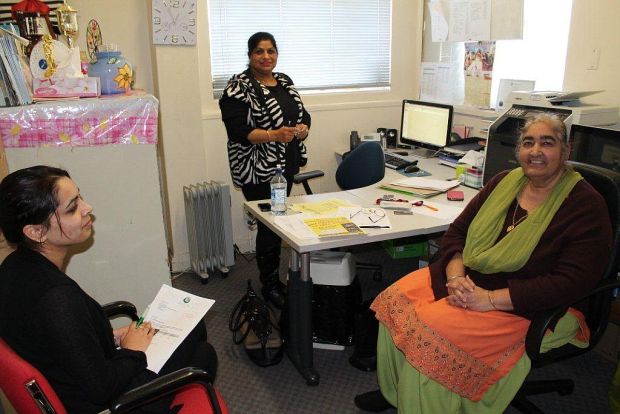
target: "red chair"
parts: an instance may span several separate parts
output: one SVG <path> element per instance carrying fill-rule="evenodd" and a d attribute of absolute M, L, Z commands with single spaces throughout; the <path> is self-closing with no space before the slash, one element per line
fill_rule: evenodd
<path fill-rule="evenodd" d="M 228 414 L 228 409 L 221 395 L 209 381 L 207 372 L 200 369 L 189 367 L 162 376 L 144 385 L 131 390 L 118 397 L 104 413 L 125 413 L 159 398 L 175 393 L 175 398 L 170 406 L 184 405 L 178 414 Z M 0 338 L 0 387 L 15 410 L 21 414 L 68 414 L 54 390 L 44 376 L 33 366 L 16 354 L 6 342 Z M 108 316 L 115 316 L 121 313 L 135 317 L 135 307 L 127 302 L 117 302 L 108 306 L 104 307 Z"/>

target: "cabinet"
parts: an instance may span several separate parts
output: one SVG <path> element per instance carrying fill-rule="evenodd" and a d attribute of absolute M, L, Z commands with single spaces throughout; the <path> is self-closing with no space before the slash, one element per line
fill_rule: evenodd
<path fill-rule="evenodd" d="M 0 130 L 10 171 L 38 164 L 46 164 L 66 169 L 80 188 L 83 196 L 94 208 L 94 235 L 88 245 L 80 246 L 70 258 L 66 272 L 79 283 L 82 288 L 101 303 L 123 299 L 133 301 L 140 311 L 153 299 L 162 283 L 170 283 L 167 248 L 165 235 L 157 152 L 157 135 L 158 101 L 152 95 L 136 94 L 111 97 L 48 102 L 27 106 L 0 109 Z"/>

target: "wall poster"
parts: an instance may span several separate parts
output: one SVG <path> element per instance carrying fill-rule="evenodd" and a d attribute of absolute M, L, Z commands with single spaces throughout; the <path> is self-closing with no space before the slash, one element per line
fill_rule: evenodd
<path fill-rule="evenodd" d="M 486 108 L 490 106 L 490 101 L 492 74 L 495 51 L 495 41 L 480 41 L 476 42 L 465 42 L 464 70 L 465 78 L 465 104 Z"/>

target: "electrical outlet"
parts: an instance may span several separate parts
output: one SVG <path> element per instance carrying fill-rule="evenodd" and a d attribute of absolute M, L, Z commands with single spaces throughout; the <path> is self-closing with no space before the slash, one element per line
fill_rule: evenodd
<path fill-rule="evenodd" d="M 600 48 L 592 48 L 589 53 L 589 55 L 587 58 L 587 62 L 586 69 L 589 70 L 598 70 L 599 61 L 600 57 Z"/>

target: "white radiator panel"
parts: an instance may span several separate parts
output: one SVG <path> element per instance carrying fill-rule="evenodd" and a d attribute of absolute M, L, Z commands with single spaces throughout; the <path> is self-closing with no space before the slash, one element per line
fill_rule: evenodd
<path fill-rule="evenodd" d="M 228 267 L 234 265 L 234 251 L 232 234 L 231 201 L 229 185 L 211 181 L 183 187 L 185 209 L 190 259 L 192 270 L 205 280 L 219 271 L 225 276 L 228 272 Z"/>

